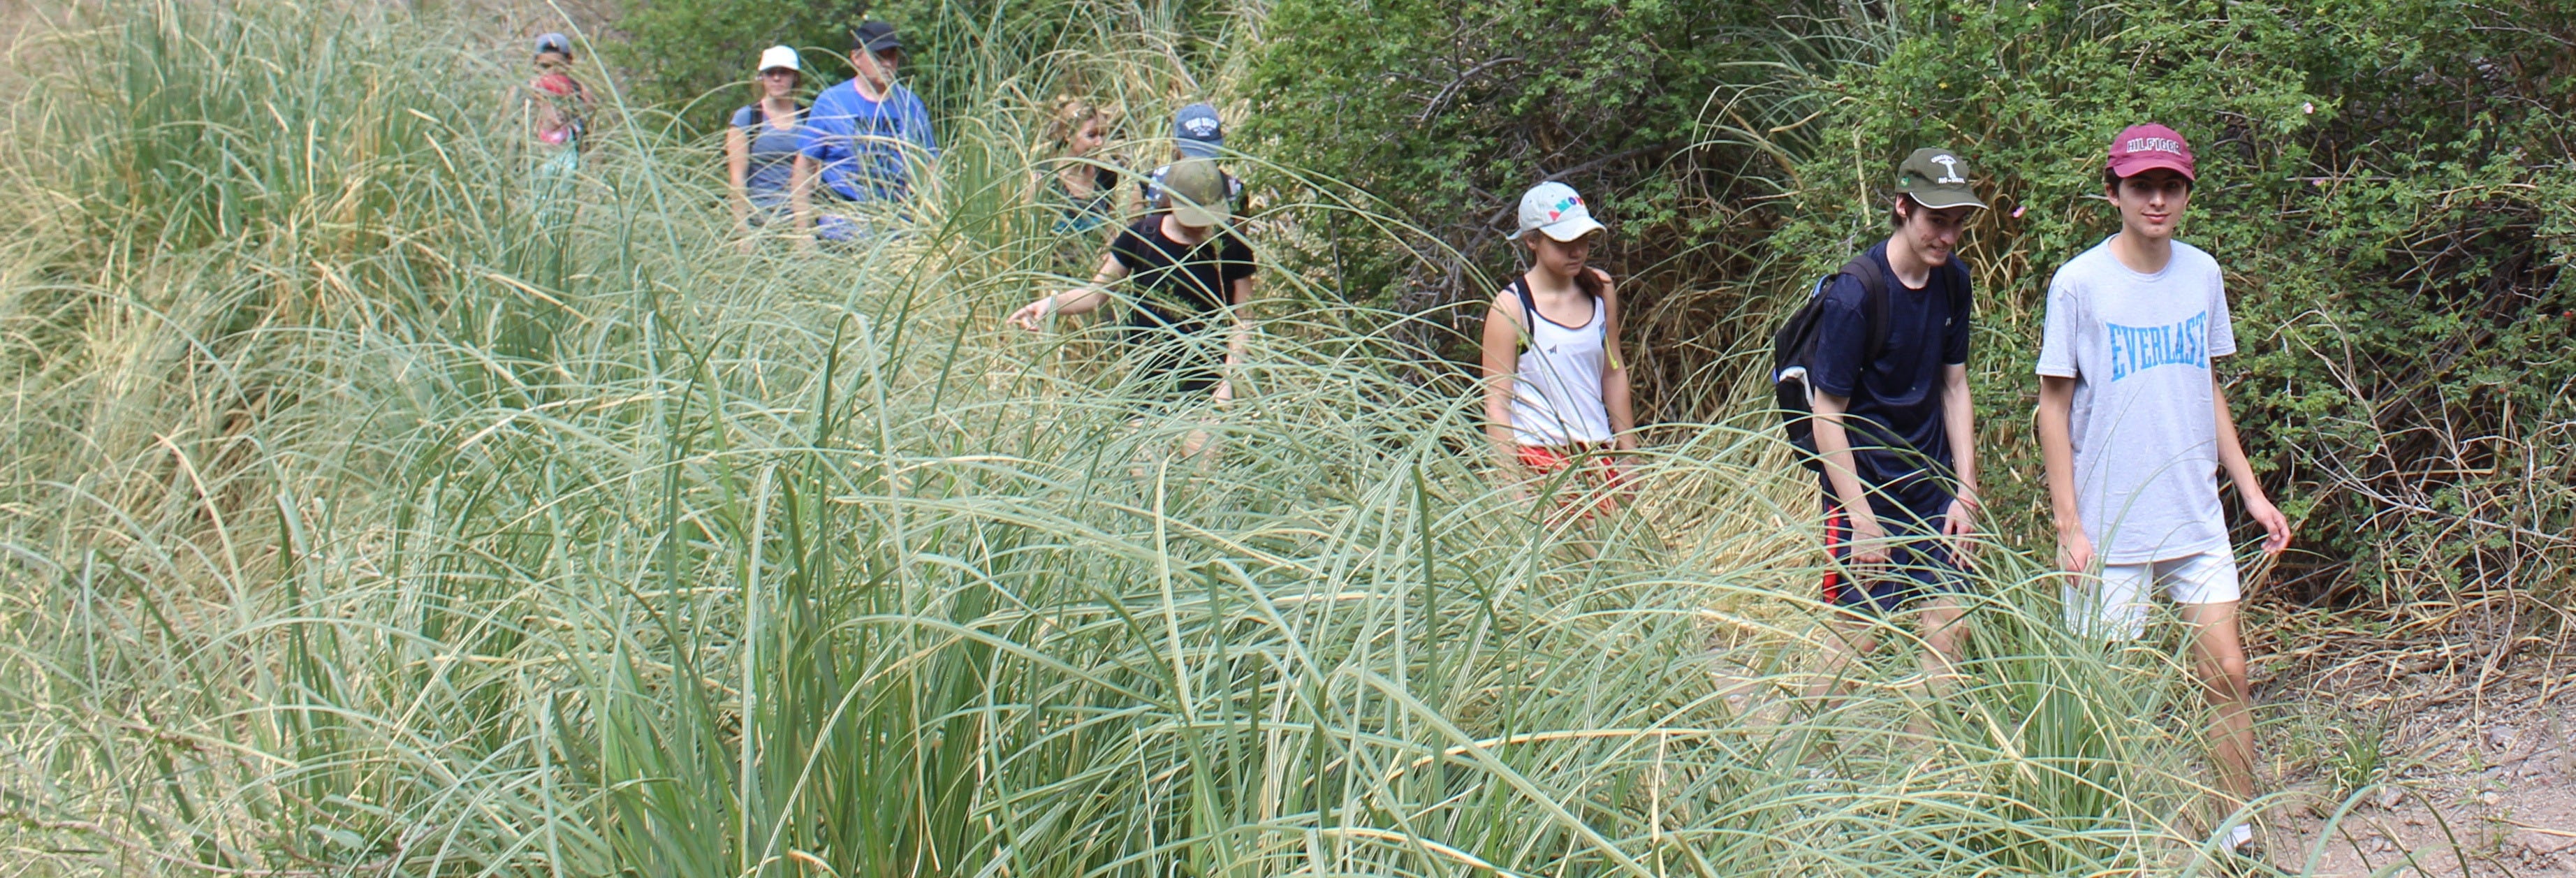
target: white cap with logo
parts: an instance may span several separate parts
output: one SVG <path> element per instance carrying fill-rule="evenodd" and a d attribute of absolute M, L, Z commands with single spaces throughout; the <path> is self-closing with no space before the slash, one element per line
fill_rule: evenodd
<path fill-rule="evenodd" d="M 1508 239 L 1517 240 L 1535 229 L 1555 241 L 1571 242 L 1605 227 L 1594 219 L 1580 196 L 1567 184 L 1552 181 L 1542 183 L 1528 190 L 1520 200 L 1518 228 Z"/>
<path fill-rule="evenodd" d="M 781 68 L 793 71 L 801 71 L 800 58 L 795 49 L 785 45 L 776 45 L 763 50 L 757 71 L 762 72 Z"/>

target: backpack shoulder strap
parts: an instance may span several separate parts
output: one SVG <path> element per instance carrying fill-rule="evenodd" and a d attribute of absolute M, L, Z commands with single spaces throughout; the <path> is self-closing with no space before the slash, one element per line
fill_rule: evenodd
<path fill-rule="evenodd" d="M 1515 278 L 1505 289 L 1519 301 L 1524 317 L 1521 334 L 1524 347 L 1534 347 L 1537 314 L 1524 278 Z"/>
<path fill-rule="evenodd" d="M 1892 332 L 1889 314 L 1890 307 L 1887 275 L 1881 262 L 1865 251 L 1845 264 L 1841 273 L 1852 277 L 1861 284 L 1864 298 L 1863 306 L 1868 338 L 1867 361 L 1874 361 L 1883 353 Z"/>

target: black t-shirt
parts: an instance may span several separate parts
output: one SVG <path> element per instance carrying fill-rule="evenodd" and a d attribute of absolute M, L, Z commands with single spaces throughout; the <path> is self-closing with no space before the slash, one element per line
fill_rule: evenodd
<path fill-rule="evenodd" d="M 1232 282 L 1252 276 L 1256 267 L 1252 250 L 1237 237 L 1221 229 L 1195 246 L 1174 241 L 1162 233 L 1162 216 L 1152 214 L 1123 229 L 1112 244 L 1112 254 L 1127 271 L 1138 301 L 1127 318 L 1131 339 L 1171 332 L 1194 332 L 1208 327 L 1210 318 L 1230 304 Z"/>
<path fill-rule="evenodd" d="M 1846 274 L 1825 292 L 1809 374 L 1817 391 L 1849 399 L 1845 421 L 1856 453 L 1858 473 L 1867 485 L 1888 489 L 1896 501 L 1921 514 L 1937 514 L 1948 498 L 1952 458 L 1942 416 L 1943 368 L 1967 362 L 1972 313 L 1953 313 L 1953 300 L 1970 301 L 1968 275 L 1956 258 L 1932 271 L 1924 289 L 1907 289 L 1887 267 L 1886 245 L 1883 241 L 1866 254 L 1879 262 L 1887 280 L 1887 339 L 1877 358 L 1864 364 L 1870 344 L 1866 299 L 1861 281 Z"/>

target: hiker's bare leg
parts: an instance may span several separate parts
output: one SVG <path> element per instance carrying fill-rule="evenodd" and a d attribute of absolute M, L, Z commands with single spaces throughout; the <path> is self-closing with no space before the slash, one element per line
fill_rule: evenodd
<path fill-rule="evenodd" d="M 1944 685 L 1957 676 L 1956 666 L 1961 653 L 1960 641 L 1964 628 L 1962 624 L 1965 612 L 1952 597 L 1938 597 L 1927 601 L 1920 611 L 1920 631 L 1927 647 L 1920 660 L 1928 681 L 1935 685 Z"/>
<path fill-rule="evenodd" d="M 1878 645 L 1874 631 L 1878 623 L 1838 611 L 1827 623 L 1820 645 L 1824 654 L 1821 662 L 1814 672 L 1814 678 L 1803 693 L 1806 700 L 1811 702 L 1833 698 L 1841 693 L 1844 671 L 1858 658 L 1873 653 Z"/>
<path fill-rule="evenodd" d="M 2254 798 L 2254 788 L 2250 691 L 2238 623 L 2239 601 L 2179 605 L 2189 638 L 2194 671 L 2216 714 L 2210 733 L 2210 761 L 2218 777 L 2218 787 L 2235 800 L 2225 804 L 2228 811 Z"/>

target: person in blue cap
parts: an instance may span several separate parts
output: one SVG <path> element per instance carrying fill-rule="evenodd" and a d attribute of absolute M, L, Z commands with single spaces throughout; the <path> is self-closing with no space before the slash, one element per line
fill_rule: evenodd
<path fill-rule="evenodd" d="M 903 45 L 891 24 L 873 20 L 862 23 L 854 32 L 854 44 L 849 56 L 857 75 L 825 90 L 815 98 L 799 140 L 799 151 L 810 160 L 812 181 L 802 172 L 795 182 L 794 206 L 799 230 L 813 227 L 816 200 L 847 205 L 906 202 L 912 194 L 915 165 L 937 159 L 938 147 L 928 110 L 918 95 L 895 81 L 903 56 Z M 846 224 L 826 223 L 821 235 L 826 238 L 848 237 Z M 837 213 L 827 204 L 825 213 Z"/>
<path fill-rule="evenodd" d="M 1173 128 L 1175 147 L 1172 159 L 1176 162 L 1195 158 L 1212 159 L 1218 158 L 1224 147 L 1223 123 L 1215 107 L 1201 101 L 1184 106 L 1175 114 Z M 1165 182 L 1173 164 L 1166 164 L 1154 169 L 1140 184 L 1148 213 L 1159 214 L 1169 209 L 1171 205 Z M 1229 173 L 1222 172 L 1228 200 L 1239 199 L 1242 188 L 1241 181 Z"/>
<path fill-rule="evenodd" d="M 580 169 L 587 116 L 597 102 L 588 88 L 570 73 L 575 60 L 571 40 L 565 34 L 550 32 L 536 38 L 533 61 L 538 73 L 519 93 L 524 128 L 533 142 L 537 163 L 530 181 L 530 206 L 540 228 L 547 231 L 570 220 L 567 210 Z"/>

